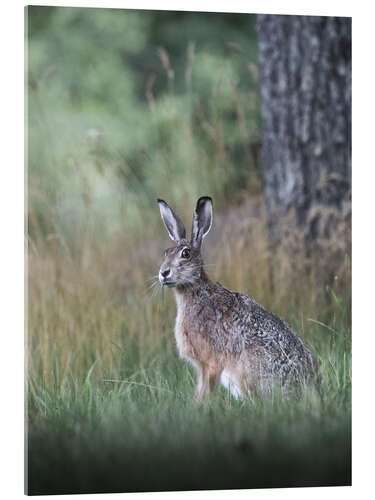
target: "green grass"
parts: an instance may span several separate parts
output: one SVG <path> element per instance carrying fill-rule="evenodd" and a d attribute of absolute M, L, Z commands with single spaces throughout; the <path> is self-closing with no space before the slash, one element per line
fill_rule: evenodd
<path fill-rule="evenodd" d="M 31 494 L 44 493 L 111 492 L 186 489 L 201 489 L 336 485 L 351 484 L 351 375 L 350 340 L 347 325 L 320 325 L 310 321 L 307 332 L 311 346 L 320 362 L 322 379 L 320 395 L 312 386 L 288 395 L 276 391 L 268 396 L 254 396 L 244 401 L 236 401 L 220 385 L 205 404 L 196 404 L 193 400 L 195 374 L 191 368 L 177 357 L 172 335 L 172 323 L 165 337 L 142 348 L 123 331 L 120 345 L 113 346 L 112 369 L 103 374 L 98 359 L 81 379 L 65 373 L 63 380 L 56 367 L 48 387 L 39 379 L 30 380 L 29 397 L 29 490 Z M 335 323 L 343 317 L 336 306 Z"/>

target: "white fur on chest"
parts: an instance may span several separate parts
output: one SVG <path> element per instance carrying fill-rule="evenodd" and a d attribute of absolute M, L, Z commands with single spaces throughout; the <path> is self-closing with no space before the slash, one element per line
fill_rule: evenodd
<path fill-rule="evenodd" d="M 175 294 L 177 309 L 177 313 L 174 332 L 176 341 L 177 347 L 180 357 L 185 357 L 186 349 L 186 342 L 184 339 L 185 335 L 184 334 L 183 322 L 185 317 L 186 309 L 186 303 L 181 293 L 176 292 Z"/>

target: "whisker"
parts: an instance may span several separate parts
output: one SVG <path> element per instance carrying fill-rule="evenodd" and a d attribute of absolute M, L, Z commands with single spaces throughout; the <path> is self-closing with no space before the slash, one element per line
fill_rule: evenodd
<path fill-rule="evenodd" d="M 161 286 L 158 279 L 155 277 L 153 282 L 152 283 L 145 286 L 143 296 L 142 294 L 142 299 L 145 300 L 146 298 L 150 300 L 152 300 L 158 291 L 158 288 L 160 288 L 156 285 L 160 285 Z"/>
<path fill-rule="evenodd" d="M 156 279 L 158 279 L 158 275 L 158 274 L 151 277 L 146 279 L 145 281 L 148 282 L 152 281 Z"/>
<path fill-rule="evenodd" d="M 156 288 L 157 283 L 155 283 L 145 289 L 144 290 L 144 297 L 149 296 L 151 295 L 152 297 L 152 294 Z"/>
<path fill-rule="evenodd" d="M 160 281 L 156 280 L 154 282 L 148 285 L 147 289 L 149 290 L 153 288 L 154 287 L 160 283 L 158 282 Z"/>

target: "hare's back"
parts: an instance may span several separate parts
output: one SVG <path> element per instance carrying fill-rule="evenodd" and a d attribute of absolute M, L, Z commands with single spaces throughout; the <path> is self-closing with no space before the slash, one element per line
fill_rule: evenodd
<path fill-rule="evenodd" d="M 296 378 L 306 375 L 313 370 L 313 360 L 310 352 L 301 339 L 297 336 L 289 325 L 276 315 L 268 311 L 255 301 L 246 295 L 228 290 L 216 282 L 212 288 L 212 300 L 217 310 L 217 316 L 220 320 L 214 332 L 216 339 L 221 338 L 221 345 L 226 346 L 226 350 L 236 355 L 247 353 L 250 361 L 258 366 L 262 365 L 264 369 L 280 376 L 284 379 L 291 377 Z"/>
<path fill-rule="evenodd" d="M 231 334 L 239 337 L 243 346 L 255 343 L 262 345 L 274 346 L 279 344 L 287 349 L 288 343 L 295 344 L 298 338 L 289 325 L 276 315 L 268 311 L 258 303 L 248 296 L 244 294 L 226 289 L 219 283 L 214 283 L 206 293 L 211 311 L 215 311 L 214 316 L 218 323 L 222 325 L 224 330 Z M 202 301 L 203 306 L 205 301 Z"/>
<path fill-rule="evenodd" d="M 289 325 L 275 314 L 268 311 L 248 296 L 242 294 L 238 294 L 238 305 L 243 322 L 241 332 L 241 336 L 243 337 L 246 350 L 260 349 L 264 354 L 268 361 L 272 363 L 272 371 L 279 374 L 284 378 L 292 377 L 297 378 L 305 376 L 314 371 L 314 362 L 310 351 L 300 338 L 296 334 Z"/>

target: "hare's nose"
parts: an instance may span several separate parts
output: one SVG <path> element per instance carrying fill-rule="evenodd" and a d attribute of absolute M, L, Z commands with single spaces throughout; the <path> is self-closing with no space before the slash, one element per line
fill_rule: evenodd
<path fill-rule="evenodd" d="M 170 273 L 170 269 L 167 269 L 163 271 L 162 270 L 161 274 L 163 278 L 169 277 L 168 276 Z"/>

